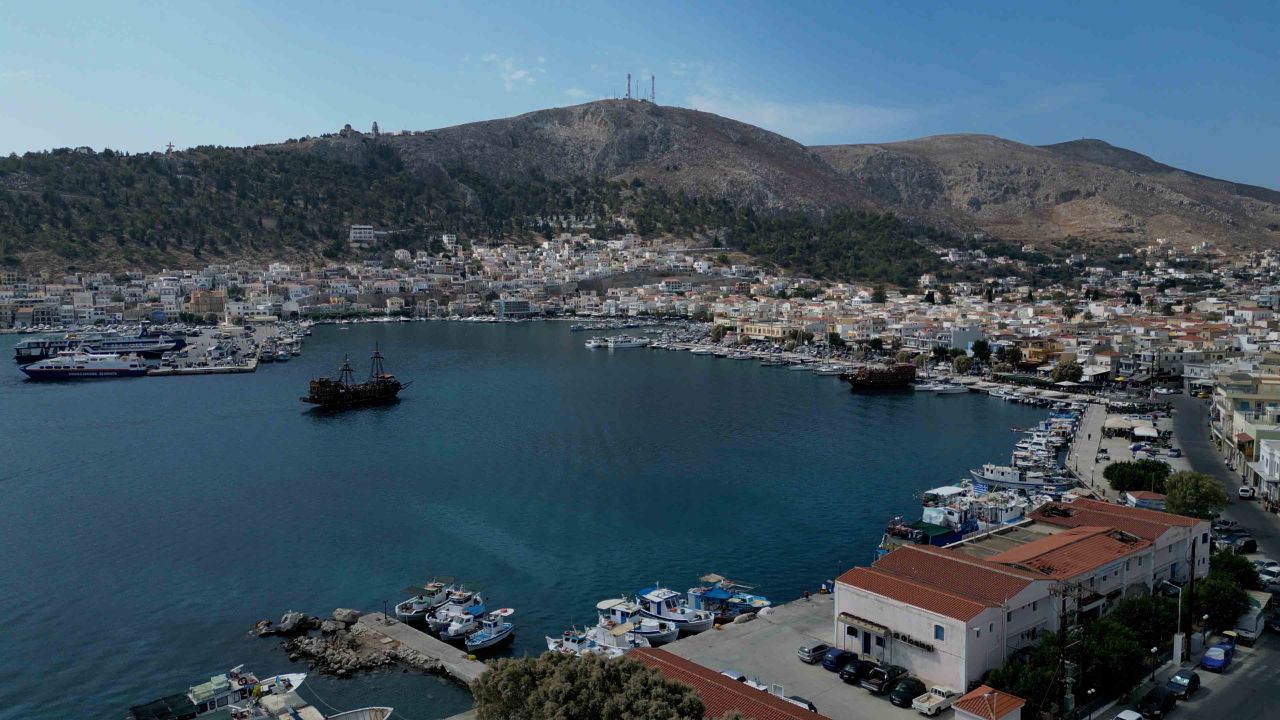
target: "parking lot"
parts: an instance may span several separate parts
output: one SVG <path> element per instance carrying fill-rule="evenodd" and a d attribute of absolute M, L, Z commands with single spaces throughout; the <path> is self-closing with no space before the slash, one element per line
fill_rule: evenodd
<path fill-rule="evenodd" d="M 798 696 L 813 702 L 820 713 L 836 720 L 876 720 L 920 718 L 914 711 L 893 706 L 886 697 L 873 695 L 865 689 L 843 683 L 835 673 L 824 670 L 820 664 L 808 665 L 797 659 L 796 651 L 800 646 L 829 643 L 834 631 L 834 595 L 814 595 L 810 601 L 799 600 L 779 606 L 769 616 L 684 638 L 664 647 L 675 654 L 717 671 L 735 670 L 750 679 L 771 686 L 781 686 L 780 694 Z M 953 714 L 950 709 L 936 717 L 948 718 Z"/>

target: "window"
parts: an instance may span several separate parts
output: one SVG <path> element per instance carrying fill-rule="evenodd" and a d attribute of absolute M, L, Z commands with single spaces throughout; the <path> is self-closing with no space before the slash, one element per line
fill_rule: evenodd
<path fill-rule="evenodd" d="M 1038 610 L 1038 601 L 1033 601 L 1031 605 L 1032 607 L 1033 612 Z"/>
<path fill-rule="evenodd" d="M 858 629 L 852 626 L 846 626 L 846 632 L 847 636 L 855 638 L 859 637 L 858 636 Z"/>
<path fill-rule="evenodd" d="M 876 636 L 875 643 L 876 647 L 884 648 L 884 638 L 881 636 Z"/>
<path fill-rule="evenodd" d="M 980 639 L 981 635 L 981 628 L 977 628 L 975 631 L 976 633 L 975 637 Z"/>
<path fill-rule="evenodd" d="M 994 622 L 989 622 L 989 626 L 988 628 L 989 632 L 994 632 Z"/>
<path fill-rule="evenodd" d="M 1204 544 L 1208 544 L 1209 540 L 1209 533 L 1205 532 L 1206 533 L 1202 533 L 1201 543 Z"/>
<path fill-rule="evenodd" d="M 1011 622 L 1013 613 L 1011 611 L 1006 613 L 1006 622 Z"/>
<path fill-rule="evenodd" d="M 934 625 L 934 639 L 940 641 L 945 640 L 945 629 L 940 625 Z"/>

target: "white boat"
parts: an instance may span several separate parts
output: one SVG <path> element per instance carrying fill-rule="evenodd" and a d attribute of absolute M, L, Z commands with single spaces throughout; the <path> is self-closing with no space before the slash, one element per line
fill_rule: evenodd
<path fill-rule="evenodd" d="M 479 592 L 457 589 L 450 592 L 449 597 L 446 602 L 426 618 L 427 625 L 432 632 L 439 633 L 448 628 L 456 616 L 465 615 L 477 616 L 485 613 L 484 602 Z"/>
<path fill-rule="evenodd" d="M 649 339 L 636 336 L 618 335 L 605 338 L 607 349 L 620 349 L 644 347 L 650 343 Z"/>
<path fill-rule="evenodd" d="M 979 469 L 970 470 L 971 474 L 978 483 L 987 487 L 1014 489 L 1033 494 L 1060 492 L 1071 489 L 1075 483 L 1070 478 L 1056 477 L 1040 471 L 1035 471 L 1009 466 L 1000 466 L 987 462 Z"/>
<path fill-rule="evenodd" d="M 708 355 L 713 353 L 715 351 L 711 348 L 705 347 L 696 347 L 689 351 L 696 355 Z"/>
<path fill-rule="evenodd" d="M 962 385 L 950 384 L 941 384 L 934 388 L 933 392 L 940 395 L 965 393 L 969 392 L 968 388 Z"/>
<path fill-rule="evenodd" d="M 598 625 L 581 631 L 574 629 L 565 631 L 560 638 L 546 637 L 548 649 L 554 652 L 571 653 L 577 655 L 595 654 L 607 657 L 617 657 L 633 649 L 652 646 L 648 640 L 635 634 L 631 623 L 625 623 L 607 629 Z"/>
<path fill-rule="evenodd" d="M 714 621 L 714 615 L 708 611 L 692 609 L 682 601 L 684 595 L 667 588 L 655 586 L 641 590 L 637 597 L 641 615 L 674 623 L 682 634 L 689 634 L 701 632 L 711 628 Z"/>
<path fill-rule="evenodd" d="M 789 365 L 788 370 L 791 371 L 810 371 L 814 368 L 812 365 L 802 362 L 796 362 Z"/>
<path fill-rule="evenodd" d="M 814 370 L 814 373 L 818 375 L 832 375 L 830 376 L 840 375 L 849 371 L 846 369 L 838 366 L 830 365 L 825 365 L 819 367 Z"/>
<path fill-rule="evenodd" d="M 186 692 L 164 697 L 148 703 L 130 708 L 128 717 L 132 720 L 153 720 L 160 717 L 195 717 L 255 698 L 272 695 L 291 693 L 305 682 L 306 675 L 301 673 L 282 674 L 259 680 L 253 673 L 244 672 L 241 665 L 233 668 L 226 673 L 213 676 L 207 681 L 190 687 Z"/>
<path fill-rule="evenodd" d="M 78 351 L 61 351 L 54 357 L 23 366 L 19 369 L 33 380 L 52 380 L 85 379 L 144 376 L 147 371 L 146 365 L 135 355 L 123 356 L 113 353 L 94 353 Z"/>
<path fill-rule="evenodd" d="M 630 625 L 632 634 L 644 638 L 652 646 L 673 642 L 678 638 L 679 628 L 674 622 L 647 617 L 641 614 L 639 605 L 624 598 L 616 598 L 602 601 L 597 604 L 598 626 L 610 631 L 621 625 Z"/>
<path fill-rule="evenodd" d="M 593 337 L 584 343 L 584 347 L 591 349 L 602 348 L 607 346 L 607 340 L 603 337 Z"/>
<path fill-rule="evenodd" d="M 480 628 L 466 637 L 465 646 L 468 652 L 474 652 L 493 647 L 508 641 L 513 637 L 515 625 L 507 619 L 515 612 L 510 608 L 502 608 L 484 616 L 480 623 Z"/>
<path fill-rule="evenodd" d="M 400 621 L 409 624 L 422 625 L 428 616 L 447 602 L 451 593 L 455 588 L 451 585 L 447 585 L 442 581 L 433 580 L 424 585 L 407 588 L 406 591 L 417 594 L 395 605 L 395 614 Z"/>

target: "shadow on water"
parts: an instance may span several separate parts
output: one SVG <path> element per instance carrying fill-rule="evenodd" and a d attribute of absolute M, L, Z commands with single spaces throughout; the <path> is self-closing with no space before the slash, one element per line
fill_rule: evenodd
<path fill-rule="evenodd" d="M 378 415 L 388 413 L 394 410 L 403 402 L 402 398 L 397 397 L 392 399 L 379 402 L 348 406 L 326 406 L 312 405 L 306 408 L 303 414 L 313 419 L 325 421 L 330 421 L 353 415 L 362 414 Z"/>

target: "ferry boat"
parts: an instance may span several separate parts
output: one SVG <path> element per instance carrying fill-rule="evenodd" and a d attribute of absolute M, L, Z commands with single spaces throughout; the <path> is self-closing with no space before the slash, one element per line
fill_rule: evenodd
<path fill-rule="evenodd" d="M 771 606 L 771 602 L 763 596 L 749 592 L 754 587 L 734 582 L 717 574 L 709 574 L 699 579 L 705 584 L 688 590 L 687 595 L 690 607 L 696 610 L 705 610 L 711 612 L 718 622 L 730 621 L 742 614 L 757 612 Z"/>
<path fill-rule="evenodd" d="M 497 646 L 510 640 L 514 636 L 515 624 L 507 620 L 515 611 L 510 608 L 502 608 L 484 616 L 480 624 L 480 629 L 467 636 L 464 643 L 467 651 L 472 653 Z"/>
<path fill-rule="evenodd" d="M 114 332 L 67 333 L 61 336 L 46 336 L 24 339 L 14 346 L 14 360 L 20 364 L 28 364 L 55 357 L 62 352 L 76 350 L 108 354 L 112 353 L 123 354 L 133 353 L 148 358 L 160 358 L 164 353 L 180 350 L 187 344 L 184 338 L 165 335 L 151 335 L 145 328 L 134 335 L 124 335 Z"/>
<path fill-rule="evenodd" d="M 144 704 L 131 707 L 128 712 L 128 720 L 182 720 L 201 716 L 253 698 L 260 698 L 266 695 L 291 693 L 304 683 L 306 675 L 299 673 L 277 675 L 261 680 L 251 673 L 243 672 L 242 665 L 233 668 L 226 673 L 213 676 L 207 681 L 190 687 L 186 692 L 163 697 Z"/>
<path fill-rule="evenodd" d="M 606 337 L 606 347 L 609 349 L 619 349 L 645 347 L 650 343 L 649 339 L 643 337 L 624 335 Z"/>
<path fill-rule="evenodd" d="M 61 351 L 56 357 L 39 361 L 21 367 L 22 372 L 33 380 L 57 380 L 126 377 L 137 377 L 147 374 L 147 367 L 135 356 L 124 357 L 118 354 L 103 354 L 78 351 Z"/>
<path fill-rule="evenodd" d="M 637 597 L 641 615 L 674 623 L 682 634 L 699 633 L 711 628 L 714 622 L 714 616 L 710 611 L 693 609 L 681 601 L 682 596 L 673 590 L 656 586 L 640 590 Z"/>
<path fill-rule="evenodd" d="M 646 640 L 651 646 L 655 646 L 675 641 L 679 634 L 679 628 L 674 622 L 643 616 L 637 603 L 621 598 L 603 600 L 597 604 L 598 626 L 610 630 L 622 625 L 630 625 L 633 634 Z"/>
<path fill-rule="evenodd" d="M 395 616 L 402 622 L 413 625 L 422 625 L 430 614 L 446 603 L 455 587 L 442 581 L 433 580 L 424 585 L 405 588 L 405 592 L 413 592 L 415 595 L 395 605 Z"/>

